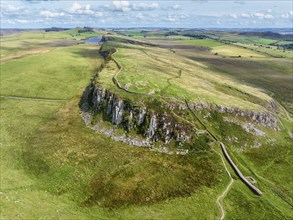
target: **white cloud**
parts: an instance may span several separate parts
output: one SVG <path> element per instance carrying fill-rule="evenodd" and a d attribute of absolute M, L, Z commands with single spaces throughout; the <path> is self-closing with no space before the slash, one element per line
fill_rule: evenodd
<path fill-rule="evenodd" d="M 280 17 L 283 18 L 289 18 L 288 14 L 287 13 L 285 14 L 281 14 Z"/>
<path fill-rule="evenodd" d="M 96 13 L 91 9 L 91 5 L 90 4 L 82 5 L 76 2 L 75 1 L 69 10 L 69 11 L 71 14 L 88 15 L 92 15 Z"/>
<path fill-rule="evenodd" d="M 11 4 L 6 5 L 2 5 L 1 3 L 1 14 L 9 16 L 14 16 L 27 14 L 28 12 L 28 10 L 26 8 L 22 7 L 18 7 Z"/>
<path fill-rule="evenodd" d="M 250 18 L 252 16 L 250 14 L 246 13 L 242 13 L 241 12 L 240 17 L 245 18 Z"/>
<path fill-rule="evenodd" d="M 105 5 L 103 8 L 106 10 L 122 12 L 135 11 L 148 11 L 155 10 L 160 8 L 159 4 L 154 2 L 140 3 L 131 3 L 128 1 L 112 1 L 112 4 L 110 5 Z"/>
<path fill-rule="evenodd" d="M 293 11 L 289 11 L 291 12 L 285 13 L 280 15 L 281 18 L 289 18 L 293 16 Z"/>
<path fill-rule="evenodd" d="M 102 17 L 103 15 L 103 13 L 101 12 L 95 12 L 94 16 L 97 17 Z"/>
<path fill-rule="evenodd" d="M 177 4 L 173 5 L 171 5 L 163 7 L 162 8 L 163 10 L 168 11 L 178 11 L 182 9 L 181 5 Z"/>
<path fill-rule="evenodd" d="M 48 3 L 49 0 L 38 0 L 44 3 L 35 4 L 31 5 L 8 0 L 1 1 L 1 24 L 7 25 L 4 27 L 35 27 L 39 26 L 68 24 L 67 26 L 83 25 L 94 26 L 121 26 L 125 27 L 130 26 L 176 26 L 180 27 L 180 22 L 184 27 L 205 26 L 217 26 L 217 21 L 221 22 L 219 26 L 244 27 L 255 27 L 254 22 L 259 27 L 274 24 L 271 26 L 290 26 L 292 22 L 293 11 L 289 6 L 282 11 L 272 7 L 246 8 L 247 4 L 243 6 L 233 4 L 234 0 L 230 1 L 233 6 L 241 9 L 233 11 L 229 10 L 215 11 L 207 13 L 203 9 L 202 11 L 194 6 L 194 10 L 180 3 L 179 1 L 175 2 L 161 3 L 163 1 L 153 0 L 144 1 L 134 0 L 121 0 L 109 1 L 105 3 L 101 1 L 89 1 L 75 0 L 70 3 L 65 4 L 61 3 L 63 1 L 57 1 L 53 4 Z M 44 24 L 35 22 L 43 18 Z M 67 4 L 67 8 L 63 7 Z M 102 25 L 103 21 L 106 24 Z"/>
<path fill-rule="evenodd" d="M 62 12 L 61 13 L 48 11 L 49 10 L 44 10 L 40 12 L 40 16 L 41 15 L 48 18 L 49 17 L 58 17 L 63 16 L 66 14 Z"/>
<path fill-rule="evenodd" d="M 140 13 L 136 15 L 136 18 L 140 20 L 144 20 L 145 18 L 145 16 L 141 13 Z"/>
<path fill-rule="evenodd" d="M 177 19 L 173 17 L 168 17 L 164 20 L 166 21 L 173 22 L 177 21 Z"/>
<path fill-rule="evenodd" d="M 75 1 L 69 10 L 70 12 L 74 13 L 81 9 L 83 7 L 78 3 L 76 2 Z"/>
<path fill-rule="evenodd" d="M 90 10 L 91 9 L 91 5 L 87 4 L 84 6 L 85 10 Z"/>
<path fill-rule="evenodd" d="M 245 1 L 239 0 L 237 0 L 232 3 L 239 4 L 245 4 Z"/>
<path fill-rule="evenodd" d="M 264 17 L 264 15 L 265 14 L 261 13 L 255 12 L 257 13 L 253 13 L 254 18 L 255 17 L 259 17 L 260 18 Z"/>
<path fill-rule="evenodd" d="M 274 17 L 274 16 L 270 14 L 266 14 L 257 12 L 255 13 L 253 13 L 252 16 L 260 19 L 273 19 Z"/>
<path fill-rule="evenodd" d="M 57 0 L 21 0 L 28 3 L 39 3 L 49 1 L 59 1 Z"/>
<path fill-rule="evenodd" d="M 17 7 L 9 4 L 10 5 L 5 5 L 1 7 L 1 11 L 2 10 L 9 13 L 10 12 L 18 12 L 23 9 L 21 7 Z"/>
<path fill-rule="evenodd" d="M 176 10 L 180 10 L 181 9 L 181 5 L 176 4 L 172 6 L 172 9 Z"/>
<path fill-rule="evenodd" d="M 157 3 L 139 3 L 137 4 L 133 4 L 131 8 L 134 10 L 143 11 L 150 10 L 154 10 L 159 8 L 159 4 Z"/>
<path fill-rule="evenodd" d="M 163 21 L 171 22 L 175 22 L 177 23 L 189 17 L 187 16 L 189 15 L 181 14 L 167 14 L 169 15 L 165 15 L 167 16 L 160 19 Z"/>
<path fill-rule="evenodd" d="M 20 19 L 16 19 L 15 22 L 18 23 L 25 24 L 30 23 L 30 20 Z"/>
<path fill-rule="evenodd" d="M 268 19 L 273 19 L 275 17 L 273 15 L 267 14 L 263 16 L 265 17 L 263 18 Z"/>
<path fill-rule="evenodd" d="M 126 12 L 131 10 L 130 7 L 130 3 L 127 1 L 114 1 L 112 2 L 112 6 L 113 6 L 115 11 L 119 11 Z"/>
<path fill-rule="evenodd" d="M 237 19 L 239 17 L 235 14 L 230 14 L 230 17 Z"/>
<path fill-rule="evenodd" d="M 37 23 L 41 23 L 45 21 L 41 19 L 32 19 L 34 20 L 30 19 L 15 19 L 14 21 L 15 23 L 24 24 Z"/>
<path fill-rule="evenodd" d="M 271 14 L 259 12 L 253 12 L 251 13 L 247 13 L 233 14 L 229 14 L 228 17 L 230 17 L 236 19 L 242 19 L 242 20 L 246 19 L 247 20 L 252 19 L 256 20 L 255 19 L 263 20 L 264 19 L 272 19 L 276 17 Z M 227 15 L 225 16 L 227 17 Z"/>

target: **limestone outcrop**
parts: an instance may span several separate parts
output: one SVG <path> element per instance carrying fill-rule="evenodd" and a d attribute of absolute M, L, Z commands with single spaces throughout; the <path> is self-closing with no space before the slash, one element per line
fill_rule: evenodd
<path fill-rule="evenodd" d="M 169 114 L 158 112 L 145 106 L 136 106 L 128 101 L 122 99 L 108 90 L 92 84 L 85 89 L 80 105 L 83 113 L 87 113 L 83 117 L 88 125 L 91 118 L 87 115 L 93 116 L 97 114 L 102 114 L 112 123 L 114 127 L 119 127 L 124 129 L 129 132 L 134 129 L 139 133 L 140 133 L 144 136 L 145 140 L 153 142 L 162 141 L 167 145 L 172 139 L 178 144 L 185 142 L 190 142 L 191 136 L 193 132 L 190 126 L 178 121 Z M 121 140 L 122 136 L 117 139 Z"/>
<path fill-rule="evenodd" d="M 251 120 L 255 123 L 265 127 L 274 128 L 278 127 L 277 126 L 277 120 L 273 115 L 272 113 L 268 112 L 258 112 L 247 110 L 243 110 L 238 108 L 232 107 L 227 107 L 213 104 L 205 103 L 193 103 L 195 102 L 188 104 L 190 105 L 192 109 L 201 110 L 212 110 L 216 111 L 220 113 L 224 113 L 233 114 L 233 115 L 245 117 Z"/>

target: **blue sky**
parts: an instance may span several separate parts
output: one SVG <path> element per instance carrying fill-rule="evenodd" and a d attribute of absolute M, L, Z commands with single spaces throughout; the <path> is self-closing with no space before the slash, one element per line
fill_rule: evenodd
<path fill-rule="evenodd" d="M 165 1 L 140 1 L 136 0 L 128 1 L 93 1 L 79 0 L 74 1 L 68 0 L 64 1 L 54 0 L 20 0 L 16 1 L 8 0 L 1 0 L 1 28 L 27 28 L 62 27 L 90 26 L 93 27 L 174 27 L 197 28 L 254 28 L 277 27 L 292 27 L 293 10 L 292 1 L 288 0 L 269 1 L 265 0 L 258 1 L 250 0 L 228 0 L 224 1 L 216 0 Z"/>

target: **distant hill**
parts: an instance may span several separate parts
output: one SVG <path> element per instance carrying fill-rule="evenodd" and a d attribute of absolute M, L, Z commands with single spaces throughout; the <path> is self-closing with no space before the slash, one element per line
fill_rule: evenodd
<path fill-rule="evenodd" d="M 70 30 L 70 28 L 64 28 L 53 27 L 44 29 L 46 32 L 51 32 L 58 31 L 56 32 L 60 31 L 63 31 Z"/>
<path fill-rule="evenodd" d="M 278 40 L 292 41 L 293 37 L 293 34 L 281 34 L 269 31 L 265 32 L 240 32 L 239 35 L 248 36 L 256 36 L 260 37 L 273 39 Z"/>

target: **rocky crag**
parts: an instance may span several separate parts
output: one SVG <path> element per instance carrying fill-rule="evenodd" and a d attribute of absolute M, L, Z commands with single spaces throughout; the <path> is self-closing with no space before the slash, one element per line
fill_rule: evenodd
<path fill-rule="evenodd" d="M 128 101 L 123 100 L 113 93 L 106 89 L 99 87 L 92 82 L 84 91 L 80 104 L 84 121 L 89 126 L 94 130 L 98 130 L 102 133 L 107 133 L 108 136 L 112 136 L 114 140 L 122 141 L 129 144 L 139 146 L 150 146 L 153 142 L 162 141 L 166 144 L 173 140 L 179 145 L 183 143 L 190 143 L 191 136 L 194 132 L 194 130 L 191 126 L 179 121 L 170 115 L 164 112 L 151 109 L 146 106 L 136 106 Z M 113 137 L 113 132 L 104 130 L 97 124 L 92 124 L 92 119 L 96 114 L 101 114 L 104 118 L 112 123 L 114 128 L 116 127 L 122 128 L 129 132 L 135 130 L 143 136 L 145 140 L 140 141 L 127 138 L 125 135 Z"/>
<path fill-rule="evenodd" d="M 80 105 L 82 112 L 82 116 L 87 126 L 94 130 L 109 136 L 116 141 L 121 141 L 131 145 L 142 146 L 146 146 L 150 147 L 153 142 L 162 141 L 165 145 L 173 141 L 178 145 L 185 143 L 190 143 L 194 134 L 197 134 L 195 128 L 186 123 L 169 113 L 172 111 L 183 112 L 189 110 L 184 102 L 169 102 L 166 104 L 160 103 L 161 107 L 153 109 L 149 107 L 151 105 L 145 104 L 137 105 L 137 103 L 131 103 L 130 101 L 124 100 L 117 95 L 106 89 L 96 84 L 95 78 L 85 90 L 81 99 Z M 209 103 L 193 102 L 188 102 L 190 108 L 199 111 L 215 111 L 221 113 L 225 116 L 229 115 L 234 116 L 245 117 L 250 122 L 266 127 L 277 129 L 277 121 L 273 113 L 278 108 L 274 102 L 269 105 L 274 111 L 257 112 L 239 109 L 234 107 L 229 107 L 221 106 Z M 132 138 L 127 135 L 115 135 L 114 130 L 107 130 L 95 122 L 93 122 L 96 115 L 101 115 L 103 119 L 109 121 L 113 124 L 113 128 L 122 128 L 129 133 L 133 131 L 142 135 L 144 140 L 139 140 L 136 138 Z M 104 43 L 99 52 L 105 59 L 98 72 L 103 69 L 107 62 L 112 59 L 112 54 L 115 53 L 115 48 L 103 49 Z M 107 41 L 106 37 L 102 37 L 103 42 Z M 244 128 L 252 132 L 251 125 L 249 128 Z"/>
<path fill-rule="evenodd" d="M 198 103 L 192 102 L 188 105 L 190 105 L 192 109 L 199 110 L 209 110 L 216 111 L 220 113 L 225 113 L 238 116 L 244 117 L 261 126 L 277 129 L 277 120 L 271 112 L 258 112 L 246 110 L 238 109 L 240 108 L 231 107 L 227 107 L 213 104 L 205 103 Z"/>
<path fill-rule="evenodd" d="M 114 140 L 121 141 L 130 145 L 139 146 L 151 147 L 154 142 L 161 141 L 167 144 L 172 140 L 179 145 L 183 143 L 191 143 L 191 136 L 196 133 L 195 129 L 186 123 L 179 121 L 163 110 L 166 109 L 172 111 L 176 110 L 183 111 L 187 110 L 187 106 L 183 103 L 169 102 L 162 106 L 162 111 L 156 111 L 143 105 L 139 106 L 124 100 L 115 94 L 104 88 L 97 86 L 95 82 L 92 82 L 84 91 L 80 104 L 82 112 L 82 116 L 87 126 L 94 130 L 111 137 Z M 265 112 L 258 112 L 243 110 L 231 107 L 224 107 L 212 104 L 204 103 L 190 103 L 191 108 L 201 111 L 202 110 L 215 111 L 235 116 L 245 117 L 250 121 L 261 126 L 273 128 L 277 129 L 277 120 L 271 113 Z M 93 124 L 92 120 L 97 114 L 101 114 L 104 118 L 112 123 L 114 128 L 121 128 L 128 132 L 134 130 L 142 135 L 143 138 L 130 137 L 127 135 L 115 135 L 114 129 L 110 130 L 104 128 L 98 124 Z"/>

